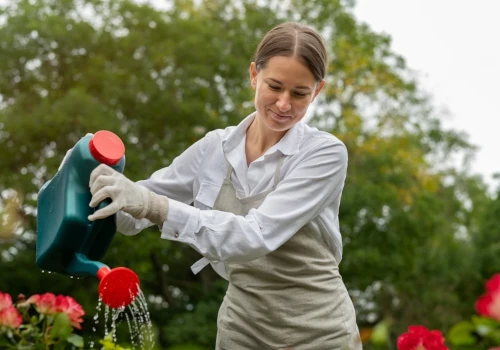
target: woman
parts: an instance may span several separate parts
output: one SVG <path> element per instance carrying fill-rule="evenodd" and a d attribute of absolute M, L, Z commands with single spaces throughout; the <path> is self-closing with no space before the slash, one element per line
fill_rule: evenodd
<path fill-rule="evenodd" d="M 309 107 L 325 85 L 327 54 L 322 38 L 311 28 L 295 23 L 286 23 L 277 26 L 265 35 L 249 68 L 250 82 L 255 92 L 255 111 L 237 126 L 211 132 L 184 152 L 168 167 L 155 172 L 150 179 L 134 183 L 106 165 L 101 165 L 92 172 L 90 183 L 92 198 L 90 205 L 94 207 L 105 198 L 112 198 L 112 204 L 95 212 L 88 219 L 94 220 L 118 213 L 118 230 L 124 234 L 133 235 L 151 225 L 159 225 L 162 238 L 187 243 L 205 257 L 191 268 L 195 273 L 209 263 L 230 282 L 218 315 L 217 350 L 302 349 L 361 349 L 353 305 L 340 276 L 338 266 L 342 253 L 341 237 L 338 225 L 338 212 L 347 166 L 347 152 L 343 143 L 333 136 L 301 123 Z"/>

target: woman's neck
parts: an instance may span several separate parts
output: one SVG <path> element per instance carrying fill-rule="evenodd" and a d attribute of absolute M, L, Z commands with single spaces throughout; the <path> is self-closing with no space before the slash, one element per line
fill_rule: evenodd
<path fill-rule="evenodd" d="M 246 134 L 246 143 L 245 147 L 247 159 L 247 165 L 248 165 L 261 156 L 271 147 L 278 143 L 281 139 L 286 133 L 286 131 L 280 132 L 275 131 L 271 130 L 257 117 L 255 117 L 251 124 L 247 129 Z"/>

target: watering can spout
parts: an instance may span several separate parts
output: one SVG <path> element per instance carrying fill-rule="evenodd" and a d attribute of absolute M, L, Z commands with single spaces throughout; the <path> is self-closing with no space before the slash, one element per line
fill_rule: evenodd
<path fill-rule="evenodd" d="M 106 267 L 106 265 L 100 262 L 91 260 L 85 255 L 82 253 L 75 253 L 71 262 L 66 268 L 66 270 L 69 274 L 78 276 L 81 275 L 88 275 L 97 276 L 98 272 L 101 268 Z"/>
<path fill-rule="evenodd" d="M 127 306 L 132 303 L 138 294 L 139 290 L 139 279 L 135 273 L 130 269 L 123 267 L 110 268 L 106 265 L 100 262 L 91 260 L 81 253 L 75 253 L 71 262 L 67 267 L 67 273 L 74 275 L 91 275 L 95 276 L 100 280 L 99 287 L 99 295 L 103 303 L 113 308 L 118 308 Z"/>
<path fill-rule="evenodd" d="M 105 265 L 97 271 L 97 276 L 100 281 L 99 286 L 99 295 L 103 302 L 105 304 L 113 308 L 118 308 L 127 306 L 132 303 L 139 293 L 139 280 L 136 274 L 130 269 L 123 267 L 118 267 L 111 269 Z"/>

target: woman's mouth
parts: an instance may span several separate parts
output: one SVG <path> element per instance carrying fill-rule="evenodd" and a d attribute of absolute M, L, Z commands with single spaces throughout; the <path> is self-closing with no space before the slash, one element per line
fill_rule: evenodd
<path fill-rule="evenodd" d="M 291 116 L 289 115 L 283 115 L 276 113 L 271 110 L 270 111 L 271 115 L 274 120 L 281 122 L 285 121 L 291 118 Z"/>

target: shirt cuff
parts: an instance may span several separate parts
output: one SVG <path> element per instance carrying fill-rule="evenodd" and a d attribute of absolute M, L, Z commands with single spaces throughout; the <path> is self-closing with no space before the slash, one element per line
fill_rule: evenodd
<path fill-rule="evenodd" d="M 200 211 L 199 209 L 175 200 L 169 198 L 169 208 L 166 221 L 163 224 L 161 232 L 161 238 L 176 241 L 183 242 L 191 245 L 195 245 L 195 235 L 200 219 Z"/>

